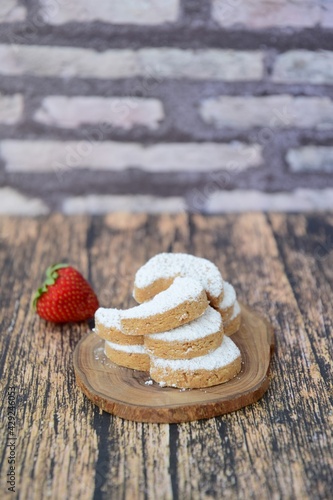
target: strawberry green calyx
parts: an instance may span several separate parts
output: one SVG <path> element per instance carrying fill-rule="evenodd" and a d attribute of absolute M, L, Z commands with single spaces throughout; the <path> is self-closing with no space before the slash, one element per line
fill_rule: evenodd
<path fill-rule="evenodd" d="M 69 264 L 65 263 L 60 263 L 51 266 L 47 268 L 46 273 L 46 278 L 44 282 L 41 287 L 37 290 L 33 298 L 32 306 L 34 310 L 36 310 L 37 302 L 40 297 L 41 297 L 43 293 L 47 292 L 48 286 L 51 286 L 55 284 L 56 280 L 58 277 L 58 270 L 69 267 Z"/>

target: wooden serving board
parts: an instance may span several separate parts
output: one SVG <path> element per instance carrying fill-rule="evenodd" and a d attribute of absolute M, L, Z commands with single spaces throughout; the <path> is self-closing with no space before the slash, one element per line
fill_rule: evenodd
<path fill-rule="evenodd" d="M 150 380 L 149 373 L 121 367 L 111 362 L 104 354 L 104 341 L 93 333 L 86 335 L 78 344 L 74 353 L 74 366 L 77 384 L 88 398 L 105 411 L 126 419 L 140 422 L 177 423 L 214 417 L 231 412 L 253 403 L 262 397 L 268 387 L 270 362 L 274 347 L 273 329 L 267 321 L 241 303 L 242 319 L 240 330 L 231 337 L 241 351 L 243 364 L 239 375 L 227 383 L 203 389 L 182 390 L 168 387 L 161 388 L 155 381 L 152 386 L 144 383 Z"/>

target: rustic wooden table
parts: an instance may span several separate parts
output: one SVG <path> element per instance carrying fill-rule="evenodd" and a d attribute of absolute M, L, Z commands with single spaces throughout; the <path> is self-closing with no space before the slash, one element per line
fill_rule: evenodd
<path fill-rule="evenodd" d="M 178 215 L 173 216 L 115 215 L 100 218 L 52 216 L 40 219 L 0 218 L 1 284 L 1 367 L 2 406 L 1 429 L 1 498 L 42 499 L 182 499 L 325 499 L 332 498 L 332 354 L 333 214 L 311 215 L 248 214 L 210 217 Z M 258 403 L 223 417 L 177 425 L 132 423 L 99 411 L 76 387 L 72 361 L 74 347 L 89 327 L 85 324 L 62 326 L 47 324 L 31 312 L 29 304 L 48 264 L 66 259 L 77 266 L 90 280 L 98 294 L 102 305 L 122 307 L 132 305 L 131 289 L 134 272 L 147 258 L 160 251 L 184 251 L 209 258 L 219 266 L 225 278 L 233 283 L 241 300 L 266 316 L 274 326 L 276 337 L 276 352 L 272 366 L 270 389 Z M 8 490 L 7 475 L 10 471 L 9 457 L 15 455 L 15 495 Z"/>

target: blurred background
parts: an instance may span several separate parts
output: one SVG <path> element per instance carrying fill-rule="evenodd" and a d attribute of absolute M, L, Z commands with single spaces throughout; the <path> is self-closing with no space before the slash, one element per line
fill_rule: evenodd
<path fill-rule="evenodd" d="M 57 210 L 68 214 L 85 213 L 96 214 L 118 210 L 158 212 L 185 211 L 211 213 L 257 210 L 333 210 L 333 1 L 327 0 L 98 0 L 0 0 L 0 212 L 35 216 Z"/>

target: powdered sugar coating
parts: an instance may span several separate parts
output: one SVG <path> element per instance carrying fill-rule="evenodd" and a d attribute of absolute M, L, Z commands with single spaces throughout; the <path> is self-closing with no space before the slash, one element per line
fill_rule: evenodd
<path fill-rule="evenodd" d="M 198 370 L 213 370 L 223 368 L 236 360 L 241 355 L 240 351 L 234 342 L 229 337 L 224 336 L 221 346 L 215 350 L 203 356 L 197 357 L 190 359 L 182 359 L 172 360 L 159 358 L 152 356 L 151 358 L 151 362 L 156 368 L 176 371 L 178 370 L 192 372 Z"/>
<path fill-rule="evenodd" d="M 138 354 L 146 354 L 146 351 L 143 345 L 122 345 L 113 343 L 109 341 L 105 341 L 106 344 L 111 348 L 115 350 L 129 353 Z"/>
<path fill-rule="evenodd" d="M 191 302 L 198 301 L 204 290 L 200 282 L 194 279 L 183 277 L 177 277 L 168 289 L 157 294 L 154 298 L 130 309 L 121 312 L 121 319 L 131 319 L 146 318 L 169 311 L 186 302 Z"/>
<path fill-rule="evenodd" d="M 222 326 L 222 318 L 218 311 L 215 310 L 211 307 L 209 305 L 205 312 L 202 316 L 191 322 L 171 330 L 164 332 L 149 335 L 150 338 L 166 342 L 187 342 L 206 337 L 207 336 L 219 332 Z"/>
<path fill-rule="evenodd" d="M 224 282 L 224 295 L 222 300 L 219 305 L 219 309 L 223 310 L 229 308 L 234 305 L 234 304 L 236 300 L 236 293 L 234 287 L 229 283 L 225 281 Z"/>
<path fill-rule="evenodd" d="M 240 306 L 237 300 L 234 305 L 232 316 L 230 317 L 229 322 L 236 318 L 240 313 L 241 311 Z"/>
<path fill-rule="evenodd" d="M 220 272 L 217 267 L 213 263 L 206 259 L 187 254 L 179 253 L 162 253 L 154 256 L 137 271 L 135 278 L 135 287 L 142 289 L 151 285 L 156 281 L 160 279 L 169 279 L 178 276 L 186 276 L 200 281 L 204 289 L 213 297 L 219 297 L 223 290 L 223 280 Z"/>
<path fill-rule="evenodd" d="M 105 327 L 115 329 L 120 331 L 121 333 L 121 324 L 120 320 L 122 311 L 117 309 L 108 308 L 104 308 L 100 307 L 101 308 L 98 308 L 95 314 L 95 322 L 98 323 L 103 324 Z"/>

